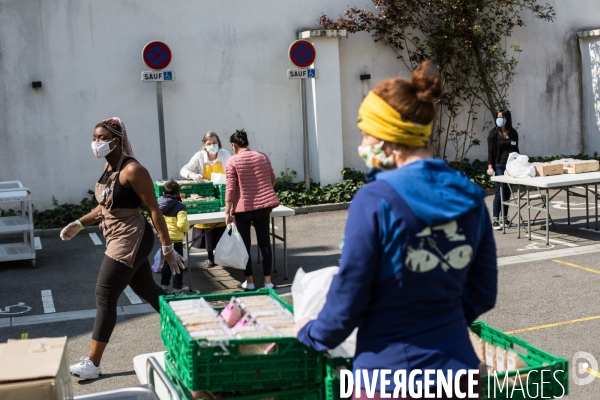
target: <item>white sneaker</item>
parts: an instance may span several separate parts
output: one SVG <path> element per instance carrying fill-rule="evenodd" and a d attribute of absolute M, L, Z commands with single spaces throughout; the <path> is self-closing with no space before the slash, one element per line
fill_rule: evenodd
<path fill-rule="evenodd" d="M 266 289 L 270 289 L 274 288 L 274 284 L 272 283 L 265 283 L 264 288 Z"/>
<path fill-rule="evenodd" d="M 87 357 L 81 357 L 79 363 L 70 366 L 70 374 L 76 376 L 82 379 L 96 379 L 102 375 L 101 368 L 95 366 L 91 360 Z"/>

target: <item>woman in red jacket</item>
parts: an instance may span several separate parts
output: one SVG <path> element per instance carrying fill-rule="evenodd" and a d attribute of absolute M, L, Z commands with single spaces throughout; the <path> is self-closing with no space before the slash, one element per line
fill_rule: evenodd
<path fill-rule="evenodd" d="M 234 154 L 228 161 L 226 169 L 227 184 L 226 195 L 226 225 L 234 221 L 250 256 L 251 239 L 250 226 L 254 225 L 258 243 L 263 259 L 263 269 L 265 288 L 272 288 L 271 275 L 272 253 L 269 240 L 269 221 L 271 210 L 279 205 L 279 201 L 274 190 L 275 176 L 270 160 L 264 153 L 250 150 L 246 132 L 242 128 L 231 135 L 230 140 Z M 255 290 L 253 278 L 251 257 L 249 257 L 245 271 L 246 281 L 240 286 L 246 290 Z"/>

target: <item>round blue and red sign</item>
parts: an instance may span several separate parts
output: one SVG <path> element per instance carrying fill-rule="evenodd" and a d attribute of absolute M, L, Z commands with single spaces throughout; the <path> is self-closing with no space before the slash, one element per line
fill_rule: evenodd
<path fill-rule="evenodd" d="M 309 42 L 305 40 L 298 40 L 293 42 L 289 49 L 289 57 L 293 64 L 300 68 L 304 68 L 308 67 L 313 64 L 316 56 L 316 52 L 314 46 Z"/>
<path fill-rule="evenodd" d="M 158 41 L 152 41 L 145 45 L 142 52 L 142 56 L 143 60 L 147 66 L 151 68 L 156 70 L 160 70 L 166 68 L 169 64 L 171 60 L 171 52 L 169 48 L 165 43 Z"/>

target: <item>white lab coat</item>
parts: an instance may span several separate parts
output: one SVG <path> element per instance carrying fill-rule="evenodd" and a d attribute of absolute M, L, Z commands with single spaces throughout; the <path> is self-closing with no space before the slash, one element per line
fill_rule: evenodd
<path fill-rule="evenodd" d="M 213 161 L 208 160 L 208 153 L 204 149 L 194 154 L 189 162 L 181 168 L 180 173 L 181 176 L 187 179 L 189 174 L 192 172 L 202 175 L 204 170 L 204 165 L 208 164 L 209 165 L 216 164 L 217 162 L 221 162 L 225 171 L 227 162 L 231 155 L 227 150 L 221 149 L 220 148 L 217 154 L 217 158 Z"/>

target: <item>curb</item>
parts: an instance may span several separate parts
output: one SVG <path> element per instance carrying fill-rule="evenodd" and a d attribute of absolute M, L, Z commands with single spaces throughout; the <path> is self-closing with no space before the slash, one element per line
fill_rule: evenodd
<path fill-rule="evenodd" d="M 63 228 L 53 228 L 49 229 L 34 229 L 34 237 L 55 236 L 59 236 L 60 232 Z M 82 232 L 87 233 L 95 233 L 102 232 L 98 224 L 93 226 L 89 226 L 84 228 Z M 23 232 L 15 232 L 17 233 L 0 234 L 0 239 L 18 238 L 22 237 Z M 29 233 L 26 230 L 25 233 Z"/>
<path fill-rule="evenodd" d="M 294 208 L 296 215 L 306 214 L 320 212 L 347 210 L 352 202 L 344 202 L 342 203 L 335 203 L 315 205 L 305 206 Z"/>

